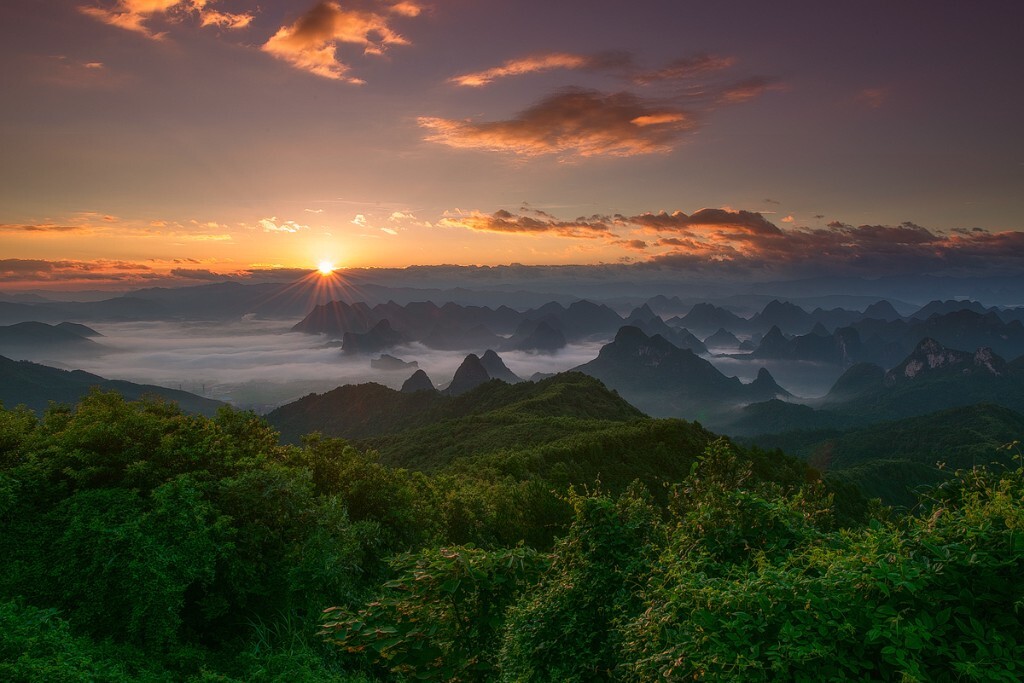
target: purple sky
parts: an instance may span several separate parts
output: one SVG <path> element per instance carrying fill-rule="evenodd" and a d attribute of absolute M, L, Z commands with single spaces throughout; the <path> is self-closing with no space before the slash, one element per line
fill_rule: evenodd
<path fill-rule="evenodd" d="M 1024 92 L 1019 83 L 1024 62 L 1024 4 L 1018 2 L 762 2 L 451 0 L 359 3 L 225 0 L 5 0 L 0 6 L 3 106 L 0 111 L 0 288 L 165 281 L 171 271 L 228 274 L 273 267 L 306 268 L 324 261 L 344 267 L 432 264 L 576 264 L 636 262 L 693 272 L 781 277 L 833 272 L 868 275 L 898 272 L 1024 272 Z"/>

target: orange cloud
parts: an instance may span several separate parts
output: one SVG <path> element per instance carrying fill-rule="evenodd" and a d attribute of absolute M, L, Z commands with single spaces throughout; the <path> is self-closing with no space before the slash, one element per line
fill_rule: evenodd
<path fill-rule="evenodd" d="M 1024 232 L 1012 231 L 993 232 L 980 229 L 956 230 L 946 233 L 935 231 L 908 222 L 897 225 L 851 225 L 834 222 L 823 228 L 799 228 L 782 231 L 766 221 L 767 227 L 751 229 L 755 222 L 748 220 L 705 233 L 693 232 L 684 238 L 662 237 L 657 245 L 672 247 L 671 251 L 653 256 L 648 263 L 661 266 L 695 268 L 701 265 L 726 265 L 735 270 L 774 270 L 789 274 L 875 274 L 883 272 L 996 272 L 1000 270 L 1018 272 L 1024 265 Z"/>
<path fill-rule="evenodd" d="M 453 77 L 449 80 L 459 85 L 471 87 L 478 87 L 486 85 L 498 78 L 527 74 L 556 69 L 575 69 L 582 68 L 591 63 L 591 58 L 584 56 L 565 53 L 549 53 L 551 54 L 536 55 L 508 61 L 497 67 Z"/>
<path fill-rule="evenodd" d="M 13 283 L 26 282 L 35 282 L 39 283 L 56 282 L 63 284 L 85 281 L 123 281 L 143 279 L 153 270 L 145 263 L 105 260 L 89 261 L 24 259 L 0 259 L 0 281 Z"/>
<path fill-rule="evenodd" d="M 408 41 L 389 26 L 393 16 L 414 17 L 420 13 L 420 6 L 412 2 L 402 2 L 387 6 L 384 14 L 369 10 L 345 9 L 336 1 L 322 1 L 293 23 L 282 27 L 262 46 L 262 50 L 302 70 L 322 77 L 362 85 L 362 80 L 348 75 L 351 67 L 337 59 L 338 43 L 362 45 L 364 54 L 381 55 L 390 45 L 408 45 Z"/>
<path fill-rule="evenodd" d="M 763 217 L 760 213 L 741 210 L 718 209 L 704 208 L 689 216 L 681 211 L 676 211 L 670 214 L 664 212 L 642 214 L 630 217 L 619 217 L 620 222 L 636 225 L 650 232 L 679 232 L 691 235 L 701 232 L 734 238 L 746 235 L 781 235 L 781 230 Z"/>
<path fill-rule="evenodd" d="M 307 225 L 300 224 L 294 221 L 280 221 L 275 217 L 259 219 L 258 224 L 262 231 L 268 233 L 296 233 L 302 230 L 308 229 Z"/>
<path fill-rule="evenodd" d="M 779 89 L 783 86 L 768 79 L 755 77 L 720 88 L 716 95 L 715 100 L 717 104 L 740 104 L 756 98 L 770 90 Z"/>
<path fill-rule="evenodd" d="M 213 0 L 117 0 L 112 4 L 93 6 L 80 6 L 79 11 L 109 25 L 139 33 L 153 39 L 162 39 L 166 32 L 154 32 L 148 24 L 151 20 L 162 18 L 172 23 L 179 23 L 187 16 L 197 16 L 201 26 L 216 26 L 221 28 L 238 29 L 248 26 L 254 17 L 249 13 L 231 13 L 208 8 Z"/>
<path fill-rule="evenodd" d="M 559 69 L 601 71 L 613 73 L 635 84 L 644 85 L 660 82 L 689 80 L 731 67 L 736 62 L 734 58 L 700 54 L 675 60 L 658 69 L 641 69 L 629 53 L 609 51 L 595 54 L 585 55 L 559 52 L 533 55 L 507 61 L 496 67 L 452 77 L 449 81 L 463 86 L 476 87 L 487 85 L 497 79 Z"/>
<path fill-rule="evenodd" d="M 734 65 L 735 58 L 701 54 L 676 60 L 658 69 L 641 69 L 629 53 L 607 52 L 588 55 L 556 52 L 528 56 L 507 61 L 498 66 L 453 77 L 449 81 L 463 86 L 481 87 L 503 78 L 557 69 L 597 71 L 634 86 L 656 86 L 658 97 L 638 95 L 630 92 L 604 93 L 591 90 L 570 89 L 550 95 L 511 119 L 487 122 L 422 116 L 418 124 L 429 132 L 424 139 L 457 148 L 507 152 L 527 157 L 556 153 L 564 158 L 598 156 L 626 156 L 671 151 L 682 136 L 696 129 L 699 116 L 719 106 L 746 102 L 782 85 L 765 78 L 755 77 L 731 83 L 724 83 L 707 77 Z"/>
<path fill-rule="evenodd" d="M 425 139 L 457 148 L 510 152 L 527 157 L 555 154 L 565 157 L 626 156 L 670 151 L 683 134 L 695 128 L 696 123 L 688 113 L 653 104 L 629 93 L 605 94 L 593 91 L 573 90 L 551 96 L 509 120 L 479 123 L 421 116 L 417 123 L 430 132 Z"/>
<path fill-rule="evenodd" d="M 553 235 L 565 237 L 590 239 L 614 237 L 608 225 L 597 216 L 591 219 L 581 218 L 571 221 L 560 221 L 539 212 L 543 216 L 538 218 L 510 213 L 504 209 L 489 215 L 476 212 L 445 217 L 438 223 L 443 227 L 458 227 L 480 232 L 538 235 Z"/>

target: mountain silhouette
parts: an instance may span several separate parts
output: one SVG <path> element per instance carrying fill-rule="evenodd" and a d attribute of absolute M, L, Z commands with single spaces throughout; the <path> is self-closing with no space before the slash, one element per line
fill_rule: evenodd
<path fill-rule="evenodd" d="M 756 385 L 744 385 L 737 377 L 727 377 L 707 361 L 687 349 L 681 349 L 659 335 L 649 337 L 636 327 L 623 325 L 612 342 L 602 347 L 597 358 L 574 369 L 600 380 L 642 410 L 654 416 L 715 419 L 715 411 L 764 399 L 774 382 L 766 370 Z"/>
<path fill-rule="evenodd" d="M 436 392 L 436 389 L 429 377 L 424 370 L 418 368 L 403 384 L 400 391 L 403 393 L 412 393 L 420 391 L 427 391 Z"/>
<path fill-rule="evenodd" d="M 0 355 L 0 401 L 7 409 L 22 404 L 41 415 L 53 403 L 75 405 L 94 388 L 106 391 L 116 391 L 129 400 L 136 400 L 145 396 L 156 396 L 178 404 L 184 411 L 211 416 L 225 403 L 186 392 L 153 385 L 138 384 L 121 380 L 111 380 L 80 370 L 64 370 L 27 361 L 16 361 Z"/>
<path fill-rule="evenodd" d="M 346 332 L 343 336 L 342 349 L 345 354 L 374 353 L 407 342 L 407 338 L 401 333 L 393 329 L 388 319 L 383 319 L 376 323 L 367 333 Z"/>
<path fill-rule="evenodd" d="M 495 351 L 488 349 L 480 358 L 480 362 L 491 379 L 498 379 L 512 384 L 524 381 L 512 372 L 505 364 L 499 355 Z"/>

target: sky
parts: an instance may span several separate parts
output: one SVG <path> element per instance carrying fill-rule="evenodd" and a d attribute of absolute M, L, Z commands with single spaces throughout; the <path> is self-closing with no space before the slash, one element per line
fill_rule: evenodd
<path fill-rule="evenodd" d="M 781 279 L 821 275 L 1024 273 L 1024 89 L 1019 87 L 1024 7 L 1018 0 L 974 3 L 636 0 L 394 0 L 386 1 L 220 0 L 4 0 L 0 5 L 0 292 L 44 288 L 125 288 L 156 284 L 186 284 L 316 268 L 401 268 L 414 265 L 614 265 L 717 278 Z"/>

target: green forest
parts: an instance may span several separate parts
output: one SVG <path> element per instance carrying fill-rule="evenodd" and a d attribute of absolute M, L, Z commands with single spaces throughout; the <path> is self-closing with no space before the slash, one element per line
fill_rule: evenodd
<path fill-rule="evenodd" d="M 788 681 L 1016 681 L 1024 679 L 1024 475 L 1016 441 L 971 455 L 973 461 L 1009 463 L 950 470 L 899 510 L 866 498 L 850 479 L 824 477 L 800 459 L 721 438 L 693 422 L 646 418 L 592 380 L 572 375 L 510 387 L 494 381 L 451 403 L 383 411 L 357 442 L 314 434 L 286 437 L 252 413 L 223 408 L 212 418 L 185 413 L 174 404 L 95 391 L 74 407 L 54 405 L 40 417 L 25 408 L 0 409 L 0 678 L 7 681 Z M 858 434 L 856 443 L 886 444 Z"/>

